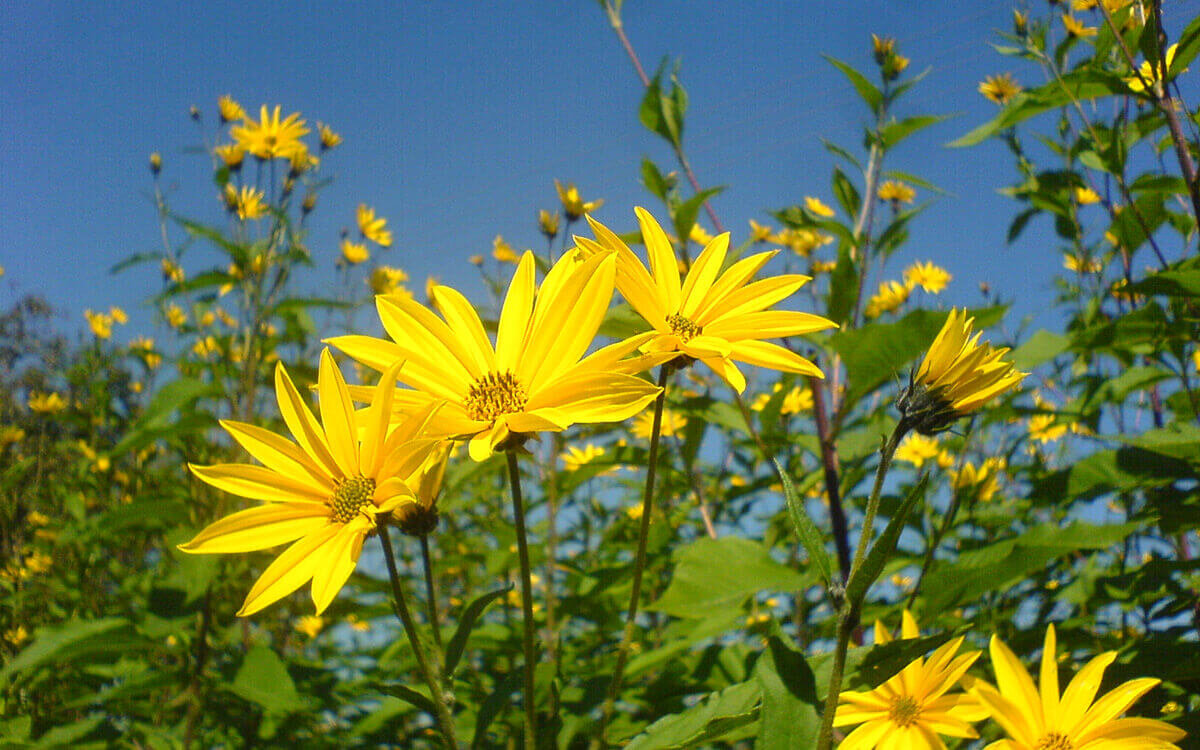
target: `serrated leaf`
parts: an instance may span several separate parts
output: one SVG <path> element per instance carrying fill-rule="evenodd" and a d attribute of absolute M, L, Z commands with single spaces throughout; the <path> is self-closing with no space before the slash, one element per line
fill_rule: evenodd
<path fill-rule="evenodd" d="M 832 564 L 824 544 L 824 540 L 819 530 L 808 515 L 803 500 L 798 494 L 790 477 L 777 460 L 772 458 L 775 468 L 781 480 L 790 518 L 798 536 L 808 555 L 808 559 L 817 569 L 825 586 L 829 587 L 834 579 Z"/>
<path fill-rule="evenodd" d="M 732 686 L 708 695 L 694 706 L 679 713 L 661 718 L 636 737 L 626 746 L 626 750 L 673 750 L 692 747 L 700 743 L 714 741 L 724 734 L 754 722 L 758 717 L 758 705 L 762 691 L 756 680 Z"/>
<path fill-rule="evenodd" d="M 860 567 L 852 573 L 846 588 L 846 601 L 857 603 L 863 601 L 870 587 L 880 575 L 884 566 L 894 551 L 900 535 L 905 527 L 909 514 L 916 504 L 924 499 L 930 476 L 926 473 L 910 491 L 900 505 L 894 512 L 883 532 L 872 544 Z"/>

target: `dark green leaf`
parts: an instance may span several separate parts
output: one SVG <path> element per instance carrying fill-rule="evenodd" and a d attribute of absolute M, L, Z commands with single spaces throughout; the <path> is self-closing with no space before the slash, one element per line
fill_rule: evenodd
<path fill-rule="evenodd" d="M 893 514 L 881 535 L 872 544 L 860 567 L 853 572 L 847 584 L 846 599 L 850 602 L 860 602 L 864 600 L 869 588 L 879 576 L 884 566 L 894 551 L 897 541 L 906 524 L 908 516 L 915 505 L 924 498 L 929 481 L 929 474 L 924 474 Z"/>
<path fill-rule="evenodd" d="M 465 648 L 467 641 L 476 621 L 490 603 L 512 590 L 512 584 L 505 587 L 489 592 L 478 597 L 467 606 L 459 619 L 458 627 L 446 646 L 445 657 L 445 674 L 453 674 Z"/>
<path fill-rule="evenodd" d="M 811 584 L 811 580 L 787 566 L 777 562 L 762 544 L 745 538 L 729 536 L 717 539 L 701 538 L 681 548 L 675 555 L 676 564 L 670 585 L 661 597 L 646 608 L 680 617 L 702 618 L 721 608 L 738 607 L 749 596 L 760 591 L 797 591 Z"/>
<path fill-rule="evenodd" d="M 797 493 L 791 478 L 776 459 L 772 459 L 781 480 L 792 523 L 808 555 L 809 561 L 815 565 L 825 586 L 828 587 L 833 581 L 833 568 L 822 535 L 807 513 L 803 500 Z"/>

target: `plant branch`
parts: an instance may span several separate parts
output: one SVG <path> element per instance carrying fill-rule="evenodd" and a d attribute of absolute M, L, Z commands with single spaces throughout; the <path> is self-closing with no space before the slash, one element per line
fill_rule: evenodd
<path fill-rule="evenodd" d="M 516 453 L 508 449 L 506 456 L 517 540 L 521 577 L 523 621 L 523 645 L 525 662 L 524 677 L 525 742 L 526 750 L 535 750 L 537 737 L 537 709 L 535 699 L 535 670 L 537 659 L 534 634 L 535 626 L 533 611 L 531 570 L 523 503 Z"/>

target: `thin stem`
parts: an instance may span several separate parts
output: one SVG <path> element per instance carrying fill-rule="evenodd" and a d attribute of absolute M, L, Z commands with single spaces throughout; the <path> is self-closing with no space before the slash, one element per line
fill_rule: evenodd
<path fill-rule="evenodd" d="M 830 514 L 830 518 L 842 581 L 848 581 L 851 558 L 847 519 L 840 495 L 839 463 L 826 406 L 824 384 L 820 379 L 810 376 L 808 380 L 814 403 L 814 414 Z"/>
<path fill-rule="evenodd" d="M 506 454 L 518 548 L 522 590 L 524 668 L 525 749 L 530 750 L 536 749 L 537 723 L 535 696 L 535 668 L 537 661 L 535 646 L 531 570 L 522 496 L 516 454 L 510 449 Z"/>
<path fill-rule="evenodd" d="M 832 749 L 833 733 L 833 722 L 840 696 L 842 675 L 844 671 L 849 642 L 853 629 L 848 610 L 839 619 L 837 644 L 835 649 L 829 689 L 824 706 L 821 726 L 818 738 L 817 750 L 828 750 Z"/>
<path fill-rule="evenodd" d="M 386 524 L 380 522 L 376 527 L 381 541 L 392 590 L 395 610 L 398 617 L 401 621 L 415 656 L 420 672 L 430 691 L 432 700 L 436 710 L 436 718 L 442 735 L 448 746 L 457 750 L 459 746 L 455 732 L 453 718 L 450 711 L 438 677 L 429 662 L 403 592 Z"/>
<path fill-rule="evenodd" d="M 422 534 L 419 539 L 421 549 L 425 582 L 427 603 L 427 614 L 435 643 L 441 649 L 442 643 L 440 629 L 440 621 L 437 608 L 437 591 L 433 573 L 432 559 L 429 542 L 428 535 Z"/>
<path fill-rule="evenodd" d="M 592 747 L 599 747 L 604 741 L 605 731 L 613 713 L 617 696 L 620 691 L 623 675 L 634 633 L 646 560 L 649 529 L 651 521 L 661 428 L 667 382 L 671 369 L 669 363 L 660 366 L 658 384 L 660 391 L 655 401 L 645 485 L 634 566 L 631 594 L 622 639 L 618 647 L 617 660 L 602 710 L 602 716 L 598 741 L 592 743 Z"/>
<path fill-rule="evenodd" d="M 868 502 L 850 574 L 851 579 L 863 562 L 870 542 L 873 536 L 873 526 L 880 502 L 880 498 L 884 479 L 889 469 L 895 451 L 904 434 L 908 432 L 908 427 L 902 419 L 886 443 L 881 449 L 879 465 L 877 469 L 873 487 Z"/>

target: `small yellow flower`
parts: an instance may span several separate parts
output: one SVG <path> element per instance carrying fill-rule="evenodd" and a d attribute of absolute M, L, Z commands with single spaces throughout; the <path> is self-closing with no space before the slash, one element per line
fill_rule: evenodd
<path fill-rule="evenodd" d="M 123 325 L 128 322 L 128 317 L 125 311 L 121 308 L 117 306 L 111 306 L 108 314 L 115 323 Z"/>
<path fill-rule="evenodd" d="M 886 62 L 887 58 L 895 53 L 895 39 L 890 37 L 881 37 L 873 33 L 871 34 L 874 58 L 877 64 L 882 65 Z"/>
<path fill-rule="evenodd" d="M 881 283 L 876 294 L 869 299 L 864 309 L 865 318 L 874 319 L 881 315 L 895 311 L 908 301 L 912 287 L 906 284 L 894 280 L 890 280 Z"/>
<path fill-rule="evenodd" d="M 205 310 L 198 318 L 199 325 L 203 327 L 208 327 L 214 325 L 216 318 L 215 313 L 211 310 Z"/>
<path fill-rule="evenodd" d="M 879 199 L 892 202 L 896 204 L 905 203 L 912 203 L 915 198 L 915 191 L 912 187 L 901 181 L 893 180 L 888 180 L 881 184 L 877 192 Z"/>
<path fill-rule="evenodd" d="M 181 283 L 185 280 L 185 273 L 179 265 L 167 258 L 163 258 L 161 262 L 161 268 L 164 279 L 168 280 L 176 284 Z"/>
<path fill-rule="evenodd" d="M 97 313 L 89 309 L 84 311 L 84 315 L 93 334 L 99 339 L 107 339 L 111 337 L 112 333 L 113 317 L 104 313 Z"/>
<path fill-rule="evenodd" d="M 1030 438 L 1042 444 L 1050 443 L 1059 439 L 1069 430 L 1068 424 L 1057 424 L 1054 415 L 1040 414 L 1030 417 L 1028 425 L 1028 430 Z"/>
<path fill-rule="evenodd" d="M 568 446 L 567 450 L 560 455 L 561 460 L 563 461 L 564 467 L 567 471 L 576 471 L 584 465 L 605 454 L 605 448 L 588 443 L 583 449 L 573 446 Z"/>
<path fill-rule="evenodd" d="M 1156 60 L 1153 64 L 1149 61 L 1143 61 L 1140 66 L 1137 74 L 1124 78 L 1125 83 L 1132 92 L 1143 93 L 1146 89 L 1146 84 L 1156 88 L 1161 81 L 1168 76 L 1163 74 L 1161 62 Z M 1165 54 L 1165 61 L 1168 74 L 1172 66 L 1178 45 L 1176 44 L 1168 47 Z M 1186 68 L 1178 72 L 1188 72 Z"/>
<path fill-rule="evenodd" d="M 669 408 L 664 408 L 661 420 L 661 436 L 665 438 L 680 435 L 687 426 L 688 420 L 686 416 Z M 644 440 L 650 440 L 653 424 L 653 413 L 648 411 L 640 413 L 634 417 L 631 429 L 633 435 Z"/>
<path fill-rule="evenodd" d="M 319 166 L 320 158 L 310 152 L 306 145 L 302 144 L 288 156 L 290 170 L 288 178 L 283 183 L 284 193 L 290 193 L 294 187 L 294 177 Z"/>
<path fill-rule="evenodd" d="M 625 513 L 632 520 L 640 520 L 643 514 L 644 507 L 641 503 L 637 503 L 626 508 Z"/>
<path fill-rule="evenodd" d="M 246 184 L 237 192 L 236 203 L 236 212 L 240 220 L 256 220 L 267 214 L 268 207 L 264 200 L 264 191 L 257 190 Z"/>
<path fill-rule="evenodd" d="M 1062 22 L 1069 36 L 1084 38 L 1096 36 L 1098 32 L 1096 28 L 1085 26 L 1069 14 L 1062 15 Z"/>
<path fill-rule="evenodd" d="M 904 438 L 897 448 L 894 455 L 895 460 L 910 463 L 919 468 L 928 460 L 934 459 L 940 454 L 940 449 L 936 439 L 915 433 L 911 433 Z"/>
<path fill-rule="evenodd" d="M 940 450 L 935 460 L 940 469 L 947 469 L 954 465 L 954 455 L 945 450 Z"/>
<path fill-rule="evenodd" d="M 366 632 L 370 630 L 371 626 L 370 621 L 363 620 L 353 613 L 349 613 L 346 617 L 347 624 L 356 632 Z"/>
<path fill-rule="evenodd" d="M 220 352 L 220 344 L 214 336 L 209 336 L 198 338 L 192 346 L 192 350 L 198 357 L 207 358 Z"/>
<path fill-rule="evenodd" d="M 341 252 L 342 260 L 351 265 L 355 265 L 369 260 L 370 254 L 366 243 L 356 243 L 352 242 L 348 239 L 343 239 L 341 246 Z"/>
<path fill-rule="evenodd" d="M 222 308 L 218 307 L 214 310 L 217 317 L 224 325 L 232 328 L 237 326 L 237 320 L 235 318 Z"/>
<path fill-rule="evenodd" d="M 1196 373 L 1200 374 L 1200 346 L 1193 351 L 1192 355 L 1193 365 Z"/>
<path fill-rule="evenodd" d="M 590 202 L 583 201 L 577 188 L 573 183 L 569 183 L 565 189 L 556 178 L 555 187 L 569 222 L 574 221 L 588 214 L 602 206 L 604 202 L 601 198 Z"/>
<path fill-rule="evenodd" d="M 305 635 L 311 639 L 317 636 L 321 631 L 325 624 L 324 618 L 316 615 L 306 615 L 300 617 L 294 626 L 295 630 Z"/>
<path fill-rule="evenodd" d="M 959 469 L 950 473 L 951 486 L 957 491 L 970 491 L 979 502 L 986 503 L 993 499 L 999 490 L 998 467 L 993 463 L 984 462 L 977 469 L 971 461 L 964 461 Z"/>
<path fill-rule="evenodd" d="M 12 444 L 20 443 L 26 436 L 24 429 L 10 425 L 0 426 L 0 448 Z M 36 511 L 30 514 L 31 519 Z"/>
<path fill-rule="evenodd" d="M 703 247 L 713 240 L 713 236 L 699 224 L 695 223 L 692 227 L 689 233 L 689 239 L 694 242 Z M 681 269 L 681 272 L 685 272 L 685 269 Z"/>
<path fill-rule="evenodd" d="M 989 75 L 978 86 L 978 92 L 996 104 L 1005 105 L 1023 90 L 1011 73 L 1006 72 L 1002 74 L 993 76 Z"/>
<path fill-rule="evenodd" d="M 802 257 L 808 257 L 816 249 L 833 241 L 831 236 L 810 228 L 787 228 L 769 237 L 770 241 L 784 245 Z"/>
<path fill-rule="evenodd" d="M 905 286 L 911 287 L 920 286 L 925 292 L 936 294 L 941 292 L 953 278 L 949 272 L 929 261 L 923 263 L 919 262 L 915 263 L 904 270 L 903 277 Z"/>
<path fill-rule="evenodd" d="M 515 264 L 519 262 L 520 258 L 509 244 L 503 239 L 502 235 L 497 234 L 493 241 L 493 249 L 492 254 L 495 259 L 501 262 Z"/>
<path fill-rule="evenodd" d="M 174 329 L 178 329 L 187 323 L 187 313 L 175 303 L 170 303 L 166 309 L 165 314 L 169 326 Z"/>
<path fill-rule="evenodd" d="M 300 138 L 310 131 L 298 113 L 293 113 L 281 120 L 281 106 L 276 105 L 273 112 L 269 112 L 267 105 L 262 105 L 259 122 L 246 116 L 241 125 L 233 127 L 230 132 L 232 139 L 246 151 L 261 159 L 290 158 L 294 152 L 305 147 Z"/>
<path fill-rule="evenodd" d="M 328 150 L 336 147 L 343 142 L 343 137 L 326 124 L 319 122 L 317 124 L 321 150 Z"/>
<path fill-rule="evenodd" d="M 1064 254 L 1063 259 L 1063 265 L 1067 270 L 1079 273 L 1097 273 L 1103 270 L 1103 265 L 1099 260 L 1080 256 L 1072 254 Z"/>
<path fill-rule="evenodd" d="M 770 241 L 773 233 L 772 227 L 759 224 L 752 218 L 749 222 L 751 233 L 751 241 L 755 243 L 761 243 Z"/>
<path fill-rule="evenodd" d="M 19 646 L 29 638 L 29 633 L 23 625 L 19 625 L 4 632 L 4 640 L 14 647 Z"/>
<path fill-rule="evenodd" d="M 29 524 L 33 526 L 47 526 L 50 522 L 50 518 L 44 514 L 37 511 L 32 511 L 27 515 L 26 519 Z"/>
<path fill-rule="evenodd" d="M 35 552 L 24 559 L 24 566 L 27 571 L 34 575 L 38 575 L 47 571 L 53 566 L 53 559 L 47 554 L 40 552 Z"/>
<path fill-rule="evenodd" d="M 1091 205 L 1101 202 L 1101 196 L 1089 187 L 1078 186 L 1074 188 L 1074 195 L 1077 202 L 1081 205 Z"/>
<path fill-rule="evenodd" d="M 221 123 L 247 119 L 247 115 L 241 105 L 229 95 L 224 95 L 218 98 L 218 112 Z"/>
<path fill-rule="evenodd" d="M 43 414 L 55 414 L 61 412 L 66 409 L 67 404 L 63 398 L 57 393 L 51 393 L 31 392 L 28 398 L 27 404 L 30 410 L 36 413 Z"/>
<path fill-rule="evenodd" d="M 557 236 L 559 229 L 559 215 L 543 209 L 538 212 L 538 222 L 539 230 L 543 235 L 552 240 Z"/>
<path fill-rule="evenodd" d="M 1028 28 L 1028 13 L 1013 8 L 1013 22 L 1014 32 L 1019 35 L 1024 35 Z"/>
<path fill-rule="evenodd" d="M 805 196 L 804 200 L 806 209 L 812 213 L 820 217 L 827 218 L 835 216 L 835 211 L 830 207 L 817 198 L 812 196 Z"/>
<path fill-rule="evenodd" d="M 383 247 L 391 247 L 393 239 L 391 231 L 386 228 L 387 219 L 381 217 L 377 217 L 373 208 L 360 203 L 357 209 L 357 223 L 363 237 Z"/>
<path fill-rule="evenodd" d="M 157 152 L 152 152 L 149 157 L 149 164 L 152 174 L 158 175 L 162 167 L 162 156 Z"/>
<path fill-rule="evenodd" d="M 797 414 L 811 410 L 814 404 L 812 393 L 810 389 L 794 386 L 785 396 L 779 412 L 784 415 Z"/>

